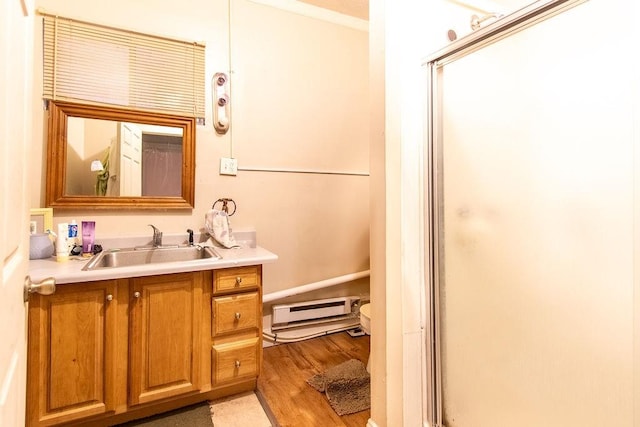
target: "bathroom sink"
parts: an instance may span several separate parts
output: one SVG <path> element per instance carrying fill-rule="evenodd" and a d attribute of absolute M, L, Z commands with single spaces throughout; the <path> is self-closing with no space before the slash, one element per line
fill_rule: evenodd
<path fill-rule="evenodd" d="M 209 247 L 195 246 L 185 246 L 181 247 L 153 248 L 137 248 L 115 249 L 106 250 L 96 255 L 84 266 L 82 270 L 87 271 L 99 269 L 151 264 L 173 262 L 181 262 L 208 259 L 221 259 L 214 249 Z"/>

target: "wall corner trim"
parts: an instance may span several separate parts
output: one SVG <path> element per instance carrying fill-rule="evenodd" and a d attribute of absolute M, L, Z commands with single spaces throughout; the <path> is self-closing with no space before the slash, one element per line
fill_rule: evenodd
<path fill-rule="evenodd" d="M 365 20 L 357 18 L 305 3 L 293 0 L 248 0 L 252 2 L 284 10 L 301 15 L 329 22 L 362 31 L 369 32 L 369 22 Z"/>

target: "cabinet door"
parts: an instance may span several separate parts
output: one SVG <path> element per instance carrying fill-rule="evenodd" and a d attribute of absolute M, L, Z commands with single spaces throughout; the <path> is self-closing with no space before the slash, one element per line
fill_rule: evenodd
<path fill-rule="evenodd" d="M 115 389 L 114 376 L 116 324 L 116 280 L 77 284 L 59 285 L 52 296 L 32 295 L 29 304 L 28 368 L 27 393 L 27 417 L 29 426 L 43 426 L 66 422 L 114 410 L 114 395 Z"/>
<path fill-rule="evenodd" d="M 131 280 L 130 340 L 129 345 L 129 379 L 130 387 L 129 404 L 134 405 L 196 391 L 200 388 L 200 362 L 199 358 L 202 297 L 202 272 L 135 278 Z"/>

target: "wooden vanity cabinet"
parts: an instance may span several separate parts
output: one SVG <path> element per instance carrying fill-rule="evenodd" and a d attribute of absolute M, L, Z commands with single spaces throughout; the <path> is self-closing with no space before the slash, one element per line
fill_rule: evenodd
<path fill-rule="evenodd" d="M 212 382 L 214 387 L 243 382 L 254 387 L 261 369 L 262 353 L 262 304 L 261 265 L 214 270 L 212 308 L 212 360 L 211 364 Z"/>
<path fill-rule="evenodd" d="M 27 398 L 27 425 L 42 426 L 54 425 L 110 412 L 115 409 L 116 401 L 115 375 L 117 315 L 116 309 L 118 286 L 118 280 L 96 282 L 58 286 L 55 293 L 49 296 L 31 295 L 29 303 L 29 320 Z"/>
<path fill-rule="evenodd" d="M 27 388 L 27 426 L 79 425 L 94 426 L 108 426 L 199 402 L 255 389 L 262 358 L 262 322 L 261 265 L 226 269 L 58 285 L 55 293 L 49 296 L 31 295 L 29 305 Z"/>

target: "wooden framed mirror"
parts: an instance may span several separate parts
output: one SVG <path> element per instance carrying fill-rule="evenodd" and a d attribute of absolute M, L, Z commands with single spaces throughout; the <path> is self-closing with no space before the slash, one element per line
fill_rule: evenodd
<path fill-rule="evenodd" d="M 130 209 L 192 209 L 194 205 L 195 143 L 195 118 L 129 110 L 112 107 L 96 106 L 50 100 L 48 111 L 46 194 L 46 206 L 55 208 Z"/>

